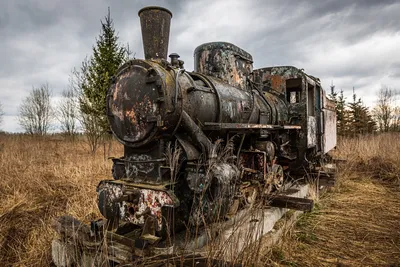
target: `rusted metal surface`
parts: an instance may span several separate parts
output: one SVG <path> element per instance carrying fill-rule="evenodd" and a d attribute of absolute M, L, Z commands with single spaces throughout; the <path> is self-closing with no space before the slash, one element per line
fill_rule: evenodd
<path fill-rule="evenodd" d="M 172 13 L 167 9 L 159 7 L 145 7 L 138 12 L 140 19 L 142 30 L 142 35 L 144 51 L 145 58 L 146 60 L 153 59 L 167 59 L 169 39 L 170 27 L 170 22 L 172 17 Z"/>
<path fill-rule="evenodd" d="M 117 217 L 120 221 L 129 222 L 140 226 L 144 226 L 149 217 L 154 217 L 157 231 L 161 231 L 163 227 L 161 211 L 163 207 L 174 207 L 179 205 L 179 202 L 174 195 L 166 190 L 155 190 L 152 188 L 140 188 L 128 183 L 122 181 L 118 182 L 110 181 L 102 181 L 99 185 L 97 189 L 99 196 L 99 206 L 100 210 L 105 217 L 111 220 Z"/>
<path fill-rule="evenodd" d="M 168 88 L 174 86 L 168 73 L 157 64 L 148 61 L 138 60 L 132 60 L 120 67 L 119 73 L 113 82 L 108 92 L 107 103 L 108 115 L 112 131 L 115 135 L 123 144 L 134 147 L 142 146 L 152 141 L 155 136 L 161 131 L 164 131 L 163 127 L 168 128 L 169 120 L 177 119 L 172 116 L 164 117 L 165 122 L 161 118 L 162 114 L 165 116 L 171 104 L 167 97 L 169 93 Z"/>
<path fill-rule="evenodd" d="M 212 158 L 217 157 L 216 156 L 213 144 L 210 140 L 204 133 L 201 129 L 189 115 L 184 111 L 182 113 L 182 124 L 185 130 L 195 143 L 200 147 L 204 148 L 207 153 L 209 158 Z"/>
<path fill-rule="evenodd" d="M 312 199 L 294 197 L 282 195 L 278 195 L 271 198 L 269 204 L 271 207 L 275 207 L 286 208 L 295 210 L 306 211 L 310 212 L 312 209 L 314 205 L 314 203 Z"/>
<path fill-rule="evenodd" d="M 337 129 L 336 124 L 337 126 L 336 116 L 335 103 L 329 99 L 325 98 L 324 106 L 323 111 L 323 125 L 324 125 L 323 129 L 324 133 L 323 138 L 323 153 L 326 153 L 336 147 L 337 139 Z"/>
<path fill-rule="evenodd" d="M 284 174 L 283 167 L 278 164 L 274 164 L 275 160 L 274 159 L 270 165 L 268 165 L 268 170 L 266 179 L 265 184 L 266 184 L 266 188 L 265 193 L 268 194 L 272 193 L 274 189 L 279 190 L 282 186 L 284 182 Z"/>
<path fill-rule="evenodd" d="M 228 129 L 233 130 L 238 129 L 268 129 L 275 130 L 280 129 L 289 130 L 300 130 L 302 126 L 296 125 L 282 125 L 262 124 L 256 124 L 236 123 L 214 123 L 206 122 L 204 125 L 203 129 L 208 130 L 219 130 Z"/>
<path fill-rule="evenodd" d="M 243 167 L 242 174 L 242 179 L 247 180 L 251 180 L 253 179 L 262 181 L 266 179 L 267 169 L 267 153 L 264 151 L 255 151 L 243 150 L 240 154 L 239 165 Z M 247 178 L 244 176 L 248 176 Z"/>
<path fill-rule="evenodd" d="M 231 85 L 243 89 L 247 89 L 247 78 L 253 70 L 253 60 L 250 54 L 242 49 L 230 43 L 222 42 L 214 42 L 200 45 L 196 48 L 194 53 L 195 61 L 195 71 L 200 73 L 218 78 Z"/>
<path fill-rule="evenodd" d="M 246 202 L 249 202 L 248 196 L 250 191 L 250 193 L 253 202 L 258 196 L 262 197 L 270 193 L 275 189 L 279 189 L 283 184 L 284 178 L 284 174 L 282 166 L 276 163 L 275 152 L 275 148 L 272 148 L 273 144 L 268 141 L 264 143 L 270 148 L 263 150 L 245 150 L 240 153 L 239 163 L 242 168 L 241 178 L 242 184 L 240 188 L 241 193 L 244 195 Z"/>
<path fill-rule="evenodd" d="M 287 81 L 294 79 L 301 78 L 303 85 L 307 82 L 312 84 L 319 83 L 318 79 L 312 76 L 306 74 L 303 69 L 299 69 L 295 67 L 291 66 L 279 66 L 275 67 L 271 67 L 256 69 L 253 72 L 253 78 L 256 83 L 263 85 L 265 91 L 272 90 L 284 95 L 287 87 Z"/>
<path fill-rule="evenodd" d="M 288 124 L 289 122 L 288 110 L 288 106 L 285 100 L 284 96 L 280 96 L 276 94 L 269 92 L 265 92 L 264 91 L 263 96 L 267 102 L 269 107 L 271 119 L 270 118 L 271 123 L 278 124 Z"/>
<path fill-rule="evenodd" d="M 234 164 L 224 163 L 214 163 L 208 172 L 201 172 L 195 171 L 189 172 L 187 176 L 189 187 L 194 193 L 193 208 L 190 213 L 189 222 L 195 226 L 200 226 L 204 224 L 204 222 L 211 223 L 217 221 L 221 218 L 224 218 L 226 214 L 230 211 L 230 208 L 234 200 L 236 190 L 236 186 L 239 176 L 239 169 Z"/>
<path fill-rule="evenodd" d="M 290 79 L 301 77 L 304 75 L 301 70 L 294 67 L 288 66 L 283 66 L 281 67 L 272 67 L 257 69 L 253 71 L 254 79 L 255 83 L 262 84 L 264 91 L 272 90 L 281 94 L 285 95 L 286 85 L 286 81 Z"/>
<path fill-rule="evenodd" d="M 154 141 L 150 144 L 139 150 L 129 147 L 125 146 L 124 157 L 118 161 L 124 165 L 125 172 L 123 178 L 127 179 L 130 181 L 134 181 L 137 183 L 144 183 L 156 185 L 162 184 L 166 184 L 170 179 L 167 169 L 163 168 L 167 160 L 164 153 L 165 151 L 164 144 L 162 140 L 158 141 Z"/>
<path fill-rule="evenodd" d="M 312 116 L 309 116 L 307 120 L 307 144 L 308 148 L 313 147 L 315 146 L 317 142 L 316 129 L 316 118 Z"/>
<path fill-rule="evenodd" d="M 180 134 L 179 133 L 175 135 L 179 143 L 183 149 L 187 158 L 188 161 L 191 161 L 198 160 L 200 156 L 200 153 L 198 149 L 196 149 L 196 148 L 186 135 Z"/>
<path fill-rule="evenodd" d="M 300 125 L 303 130 L 299 132 L 296 142 L 299 150 L 298 158 L 306 158 L 310 156 L 306 153 L 310 153 L 309 148 L 313 148 L 315 150 L 314 154 L 318 152 L 326 153 L 336 145 L 336 127 L 334 121 L 336 116 L 334 113 L 334 106 L 330 103 L 321 87 L 319 79 L 313 76 L 306 74 L 303 69 L 299 69 L 291 66 L 279 66 L 275 67 L 263 68 L 254 70 L 254 83 L 262 90 L 273 95 L 281 95 L 286 101 L 288 115 L 288 123 L 294 125 Z M 321 103 L 330 106 L 325 108 Z M 272 117 L 276 116 L 272 110 Z"/>
<path fill-rule="evenodd" d="M 126 177 L 134 177 L 140 175 L 138 174 L 142 174 L 146 175 L 153 171 L 155 167 L 155 162 L 150 161 L 152 160 L 152 159 L 150 155 L 144 154 L 135 154 L 127 156 L 127 160 L 125 162 L 129 164 L 129 166 L 126 170 Z"/>
<path fill-rule="evenodd" d="M 276 154 L 276 149 L 277 151 L 276 145 L 272 142 L 270 141 L 260 140 L 255 143 L 255 149 L 266 152 L 266 154 L 268 158 L 268 162 L 272 163 L 275 158 Z"/>

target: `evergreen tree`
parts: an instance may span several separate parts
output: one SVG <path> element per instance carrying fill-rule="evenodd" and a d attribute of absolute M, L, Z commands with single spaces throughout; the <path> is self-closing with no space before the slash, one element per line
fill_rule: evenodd
<path fill-rule="evenodd" d="M 80 91 L 80 109 L 83 116 L 95 117 L 99 124 L 96 128 L 101 130 L 103 134 L 109 131 L 109 126 L 106 113 L 106 99 L 107 91 L 110 85 L 110 80 L 113 75 L 115 75 L 117 70 L 120 65 L 128 60 L 129 54 L 129 49 L 119 44 L 117 35 L 114 28 L 113 21 L 110 15 L 110 9 L 108 9 L 108 13 L 104 21 L 101 21 L 101 32 L 98 38 L 96 38 L 96 43 L 93 47 L 93 55 L 82 63 L 80 77 L 78 86 Z"/>
<path fill-rule="evenodd" d="M 362 102 L 361 98 L 357 98 L 353 87 L 353 101 L 347 104 L 342 89 L 339 93 L 334 90 L 334 86 L 332 84 L 331 88 L 331 92 L 328 96 L 336 103 L 337 121 L 337 131 L 338 135 L 350 135 L 352 136 L 356 135 L 370 133 L 376 131 L 376 122 L 374 121 L 370 111 Z"/>
<path fill-rule="evenodd" d="M 93 53 L 89 58 L 86 58 L 83 62 L 79 72 L 75 70 L 73 74 L 74 78 L 73 85 L 78 93 L 80 114 L 80 121 L 85 131 L 86 136 L 92 152 L 95 152 L 102 138 L 106 136 L 110 129 L 106 112 L 106 98 L 108 89 L 110 85 L 110 80 L 116 73 L 119 66 L 127 61 L 130 55 L 129 48 L 122 45 L 118 42 L 119 37 L 115 31 L 112 19 L 110 13 L 110 9 L 108 9 L 108 13 L 104 20 L 101 20 L 101 31 L 99 36 L 96 40 L 96 44 L 92 47 Z"/>
<path fill-rule="evenodd" d="M 337 120 L 337 124 L 338 134 L 343 135 L 345 131 L 345 127 L 347 122 L 347 118 L 348 118 L 347 114 L 345 110 L 346 102 L 345 103 L 345 98 L 343 94 L 343 90 L 341 90 L 340 93 L 337 98 L 336 104 Z"/>
<path fill-rule="evenodd" d="M 346 117 L 345 104 L 346 106 L 345 98 L 343 94 L 343 90 L 341 90 L 339 94 L 336 90 L 335 92 L 335 87 L 332 82 L 331 88 L 331 92 L 328 96 L 331 100 L 335 102 L 337 117 L 337 132 L 339 135 L 343 135 L 345 133 Z"/>
<path fill-rule="evenodd" d="M 335 90 L 335 86 L 333 85 L 333 81 L 330 87 L 331 89 L 331 90 L 330 94 L 328 96 L 331 100 L 335 102 L 336 105 L 337 102 L 337 97 L 338 93 Z"/>
<path fill-rule="evenodd" d="M 348 117 L 346 133 L 347 134 L 354 136 L 354 135 L 370 133 L 374 132 L 376 129 L 376 124 L 371 115 L 368 108 L 362 102 L 361 98 L 357 98 L 353 87 L 353 102 L 348 104 Z"/>

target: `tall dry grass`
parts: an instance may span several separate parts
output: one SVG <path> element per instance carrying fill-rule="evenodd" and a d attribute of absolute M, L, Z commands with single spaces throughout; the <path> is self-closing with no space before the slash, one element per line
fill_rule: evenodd
<path fill-rule="evenodd" d="M 399 185 L 400 165 L 400 134 L 391 134 L 341 140 L 334 156 L 348 161 L 340 165 L 337 187 L 321 199 L 317 210 L 303 218 L 297 228 L 288 235 L 282 243 L 271 251 L 265 252 L 258 246 L 251 254 L 258 264 L 304 266 L 331 266 L 341 262 L 353 266 L 385 264 L 400 259 L 400 212 L 400 189 Z M 0 139 L 0 266 L 49 266 L 51 259 L 50 248 L 54 233 L 50 226 L 52 219 L 65 214 L 69 214 L 84 222 L 88 222 L 100 216 L 97 208 L 95 188 L 100 180 L 111 177 L 111 162 L 103 160 L 103 151 L 92 157 L 83 141 L 58 140 L 47 138 L 32 138 L 28 136 L 3 136 Z M 122 155 L 122 147 L 115 144 L 113 156 Z"/>
<path fill-rule="evenodd" d="M 64 214 L 69 214 L 85 222 L 92 220 L 99 217 L 96 200 L 96 186 L 100 180 L 111 177 L 111 163 L 104 160 L 102 150 L 95 156 L 90 155 L 89 150 L 83 141 L 72 141 L 48 138 L 41 138 L 26 136 L 11 136 L 1 135 L 0 140 L 0 266 L 49 266 L 51 259 L 50 247 L 54 233 L 50 226 L 52 219 Z M 122 150 L 120 146 L 114 145 L 115 156 L 122 155 Z"/>
<path fill-rule="evenodd" d="M 272 266 L 400 266 L 400 133 L 394 133 L 341 139 L 337 149 L 334 153 L 334 157 L 347 160 L 339 165 L 337 179 L 337 185 L 332 190 L 321 197 L 316 209 L 311 213 L 305 214 L 294 229 L 271 251 L 265 255 L 265 262 Z"/>
<path fill-rule="evenodd" d="M 335 156 L 346 160 L 346 163 L 341 165 L 341 178 L 345 177 L 354 173 L 368 177 L 374 178 L 382 181 L 391 182 L 396 184 L 400 184 L 400 133 L 388 133 L 377 135 L 362 136 L 355 138 L 342 138 L 339 142 L 339 148 L 334 152 Z"/>

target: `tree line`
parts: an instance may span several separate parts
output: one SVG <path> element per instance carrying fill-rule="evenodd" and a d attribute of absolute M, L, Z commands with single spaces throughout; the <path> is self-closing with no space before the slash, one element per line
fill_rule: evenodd
<path fill-rule="evenodd" d="M 399 92 L 383 84 L 376 95 L 375 106 L 371 109 L 364 104 L 361 98 L 358 98 L 353 88 L 352 100 L 348 102 L 343 94 L 343 89 L 339 92 L 335 91 L 335 86 L 332 85 L 329 97 L 332 100 L 336 103 L 337 121 L 337 134 L 344 136 L 353 136 L 377 132 L 400 131 L 400 107 L 396 105 L 396 97 Z"/>

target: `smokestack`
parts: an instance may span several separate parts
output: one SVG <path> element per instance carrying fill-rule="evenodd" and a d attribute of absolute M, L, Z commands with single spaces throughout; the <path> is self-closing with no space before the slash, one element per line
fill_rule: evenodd
<path fill-rule="evenodd" d="M 168 9 L 160 7 L 153 6 L 149 6 L 141 9 L 138 13 L 140 18 L 144 51 L 145 59 L 167 59 L 169 39 L 170 27 L 170 22 L 172 17 L 172 13 Z"/>

